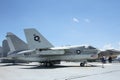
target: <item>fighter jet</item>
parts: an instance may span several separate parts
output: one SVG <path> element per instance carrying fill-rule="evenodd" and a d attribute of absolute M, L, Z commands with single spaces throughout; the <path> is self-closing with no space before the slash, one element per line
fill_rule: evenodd
<path fill-rule="evenodd" d="M 26 60 L 34 62 L 34 61 L 37 62 L 43 63 L 43 64 L 47 66 L 51 66 L 55 64 L 59 64 L 62 61 L 78 62 L 80 62 L 80 66 L 84 66 L 86 62 L 87 59 L 94 59 L 98 58 L 98 56 L 99 50 L 91 46 L 71 46 L 59 47 L 55 47 L 43 36 L 41 36 L 43 35 L 36 30 L 36 29 L 31 28 L 29 29 L 24 29 L 24 32 L 28 43 L 29 49 L 32 51 L 26 51 L 26 55 L 25 53 L 24 56 L 27 57 L 23 59 Z"/>
<path fill-rule="evenodd" d="M 6 39 L 7 37 L 8 44 L 10 48 L 10 52 L 8 54 L 7 58 L 13 59 L 16 60 L 20 60 L 28 62 L 39 62 L 46 66 L 52 66 L 56 64 L 60 64 L 61 61 L 78 62 L 80 62 L 80 66 L 84 66 L 86 64 L 86 60 L 88 59 L 90 60 L 98 58 L 98 56 L 99 50 L 91 46 L 71 46 L 59 47 L 55 47 L 44 37 L 35 29 L 25 29 L 24 31 L 25 33 L 28 44 L 27 44 L 15 35 L 12 33 L 7 33 Z"/>

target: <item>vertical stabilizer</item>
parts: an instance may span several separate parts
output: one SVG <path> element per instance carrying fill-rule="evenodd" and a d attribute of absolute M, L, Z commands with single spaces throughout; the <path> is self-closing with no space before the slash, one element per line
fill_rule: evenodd
<path fill-rule="evenodd" d="M 39 33 L 36 29 L 32 28 L 28 29 L 24 29 L 24 31 L 28 44 L 31 50 L 32 49 L 37 49 L 35 48 L 40 49 L 44 49 L 53 47 L 53 45 L 46 39 L 42 36 L 43 35 Z"/>
<path fill-rule="evenodd" d="M 6 57 L 7 57 L 7 55 L 10 50 L 7 40 L 5 40 L 7 39 L 3 40 L 2 44 L 3 50 L 3 55 L 1 56 Z"/>
<path fill-rule="evenodd" d="M 0 57 L 2 57 L 3 51 L 3 49 L 0 45 Z"/>
<path fill-rule="evenodd" d="M 28 45 L 23 41 L 15 35 L 13 33 L 9 32 L 10 33 L 7 33 L 6 39 L 7 37 L 8 44 L 10 48 L 10 51 L 16 51 L 27 50 L 28 49 Z"/>

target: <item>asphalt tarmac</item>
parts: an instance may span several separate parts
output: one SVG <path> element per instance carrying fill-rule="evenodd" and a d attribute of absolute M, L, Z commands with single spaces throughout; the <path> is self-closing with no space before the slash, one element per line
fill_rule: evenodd
<path fill-rule="evenodd" d="M 113 80 L 111 79 L 115 80 L 119 80 L 120 76 L 120 63 L 113 63 L 109 64 L 109 63 L 103 65 L 100 63 L 90 63 L 85 67 L 79 67 L 79 63 L 63 62 L 59 65 L 55 65 L 57 66 L 51 67 L 39 66 L 39 63 L 19 64 L 14 65 L 9 63 L 0 63 L 0 80 Z"/>

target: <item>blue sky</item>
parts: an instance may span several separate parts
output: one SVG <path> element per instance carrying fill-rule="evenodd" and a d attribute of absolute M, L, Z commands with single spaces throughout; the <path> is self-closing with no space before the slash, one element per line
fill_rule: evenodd
<path fill-rule="evenodd" d="M 0 41 L 2 45 L 2 40 L 5 39 L 6 33 L 8 32 L 12 32 L 18 36 L 23 40 L 26 41 L 23 30 L 25 28 L 35 28 L 39 30 L 51 43 L 56 46 L 71 45 L 78 45 L 85 44 L 94 46 L 98 48 L 111 48 L 120 49 L 120 4 L 120 0 L 0 0 Z"/>

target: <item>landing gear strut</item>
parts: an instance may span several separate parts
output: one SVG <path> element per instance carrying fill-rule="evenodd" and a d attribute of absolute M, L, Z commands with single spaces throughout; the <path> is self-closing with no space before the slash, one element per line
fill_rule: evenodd
<path fill-rule="evenodd" d="M 56 64 L 60 64 L 60 61 L 58 60 L 54 61 L 48 61 L 40 62 L 41 64 L 42 65 L 46 67 L 52 67 Z"/>

